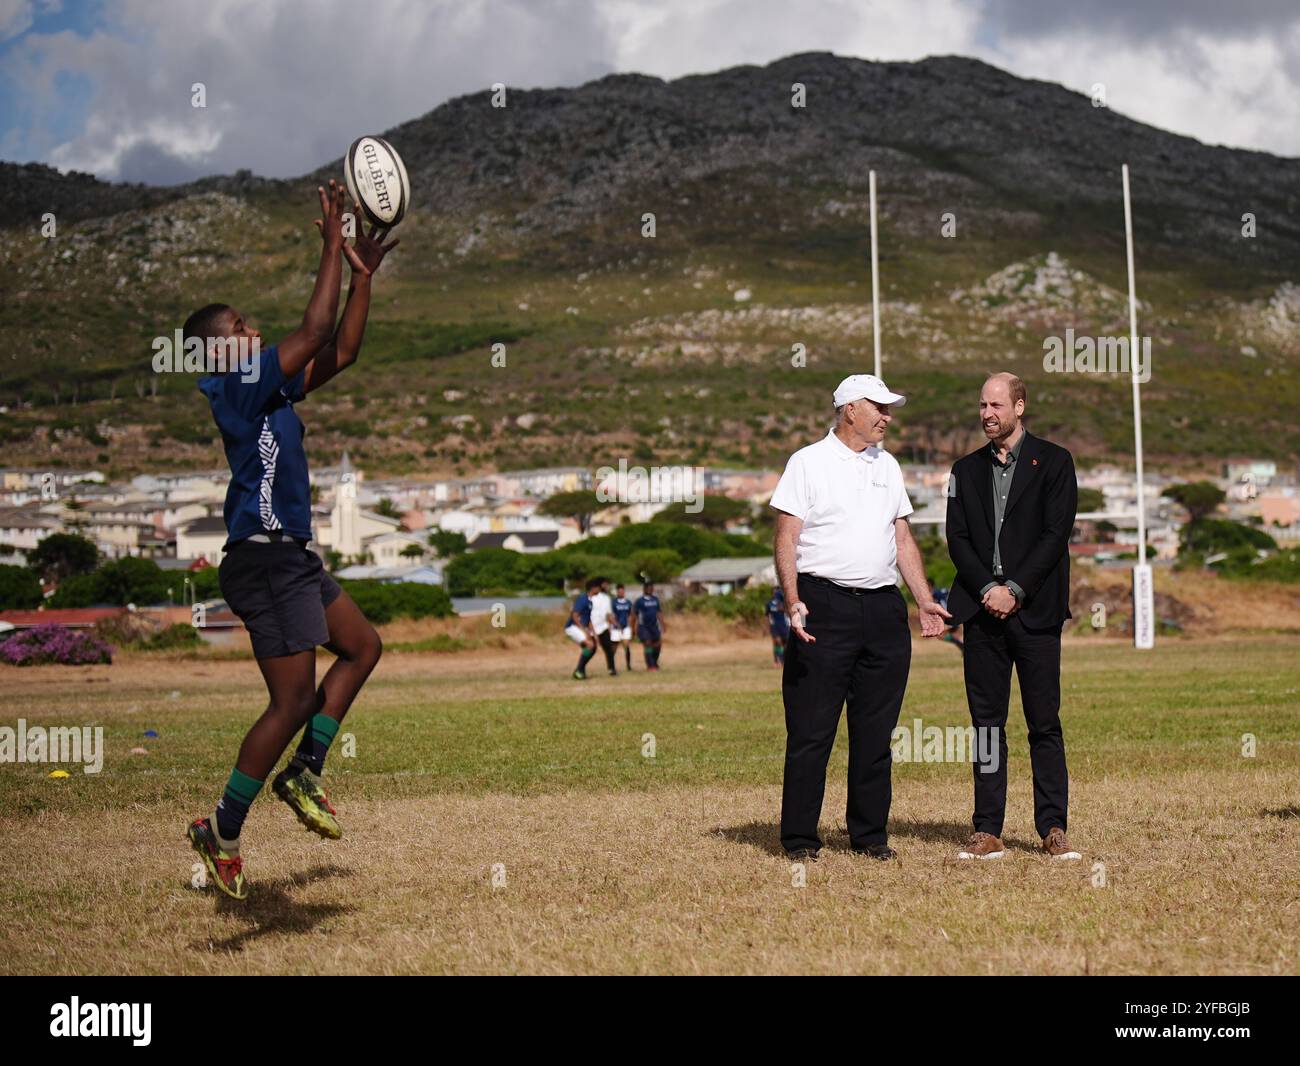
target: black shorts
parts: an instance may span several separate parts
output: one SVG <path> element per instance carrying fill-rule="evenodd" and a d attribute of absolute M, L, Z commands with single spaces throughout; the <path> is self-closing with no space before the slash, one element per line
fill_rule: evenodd
<path fill-rule="evenodd" d="M 292 539 L 267 543 L 245 540 L 230 547 L 219 567 L 219 584 L 224 599 L 249 632 L 254 653 L 258 659 L 290 655 L 324 644 L 329 640 L 325 610 L 342 592 L 340 586 L 325 570 L 318 554 Z"/>

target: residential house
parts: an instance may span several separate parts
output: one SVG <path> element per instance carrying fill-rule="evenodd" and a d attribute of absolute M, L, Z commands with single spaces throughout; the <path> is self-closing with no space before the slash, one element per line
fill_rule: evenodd
<path fill-rule="evenodd" d="M 752 586 L 771 585 L 776 583 L 775 563 L 771 555 L 758 557 L 720 558 L 704 559 L 683 571 L 676 582 L 689 593 L 703 592 L 712 595 L 726 594 Z"/>

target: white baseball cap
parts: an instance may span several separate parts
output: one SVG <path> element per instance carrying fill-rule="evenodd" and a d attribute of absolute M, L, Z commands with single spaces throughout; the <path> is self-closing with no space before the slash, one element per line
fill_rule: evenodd
<path fill-rule="evenodd" d="M 891 392 L 878 376 L 867 374 L 855 374 L 845 378 L 834 391 L 834 406 L 838 408 L 848 403 L 864 398 L 881 405 L 903 406 L 906 401 L 904 396 Z"/>

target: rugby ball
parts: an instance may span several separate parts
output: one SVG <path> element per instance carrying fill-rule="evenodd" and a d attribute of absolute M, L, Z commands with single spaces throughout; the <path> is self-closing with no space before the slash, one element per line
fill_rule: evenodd
<path fill-rule="evenodd" d="M 348 192 L 353 201 L 358 203 L 368 220 L 384 228 L 391 228 L 401 221 L 409 204 L 410 188 L 406 170 L 400 157 L 390 144 L 380 137 L 364 136 L 354 141 L 345 156 L 345 175 Z"/>

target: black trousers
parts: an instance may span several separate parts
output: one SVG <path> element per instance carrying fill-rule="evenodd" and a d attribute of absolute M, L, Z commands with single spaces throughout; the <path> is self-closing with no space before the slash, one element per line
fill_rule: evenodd
<path fill-rule="evenodd" d="M 608 670 L 612 672 L 616 670 L 615 649 L 610 630 L 607 629 L 598 635 L 598 642 L 605 655 Z"/>
<path fill-rule="evenodd" d="M 1042 838 L 1055 825 L 1067 830 L 1068 784 L 1065 749 L 1060 718 L 1060 626 L 1047 631 L 1026 629 L 1016 614 L 1002 621 L 982 610 L 965 625 L 964 673 L 969 710 L 976 729 L 997 728 L 1000 754 L 997 770 L 984 774 L 978 762 L 974 763 L 974 829 L 1000 836 L 1004 821 L 1007 785 L 1007 751 L 1006 730 L 1013 664 L 1018 678 L 1027 726 L 1031 760 L 1036 830 Z"/>
<path fill-rule="evenodd" d="M 816 643 L 805 643 L 792 631 L 786 651 L 782 684 L 787 733 L 780 836 L 786 851 L 822 846 L 817 830 L 823 801 L 827 767 L 842 710 L 847 700 L 849 745 L 847 826 L 852 847 L 859 848 L 887 842 L 886 826 L 891 802 L 892 733 L 897 724 L 910 667 L 911 643 L 906 603 L 894 585 L 860 594 L 798 576 L 798 593 L 808 610 L 807 631 Z"/>

